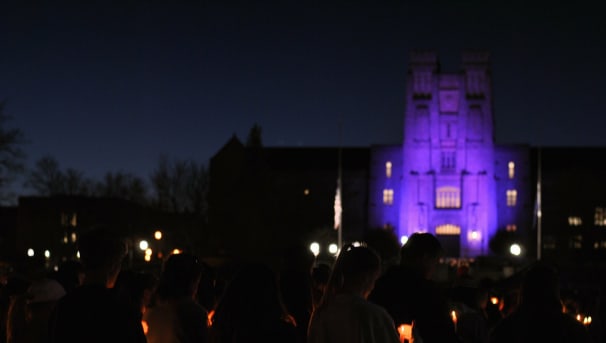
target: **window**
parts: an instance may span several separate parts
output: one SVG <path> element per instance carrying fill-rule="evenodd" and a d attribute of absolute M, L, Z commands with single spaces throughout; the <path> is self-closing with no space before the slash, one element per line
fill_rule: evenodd
<path fill-rule="evenodd" d="M 510 207 L 516 206 L 517 200 L 517 191 L 515 190 L 507 190 L 506 192 L 507 202 L 507 206 Z"/>
<path fill-rule="evenodd" d="M 436 190 L 436 208 L 461 208 L 460 190 L 456 187 L 444 186 L 446 187 L 441 187 Z"/>
<path fill-rule="evenodd" d="M 385 164 L 385 170 L 386 176 L 387 178 L 391 178 L 392 172 L 392 163 L 389 161 L 388 160 Z"/>
<path fill-rule="evenodd" d="M 75 227 L 77 226 L 77 214 L 75 213 L 71 214 L 61 213 L 61 225 L 65 227 L 70 227 L 68 226 Z"/>
<path fill-rule="evenodd" d="M 513 232 L 517 231 L 517 225 L 515 224 L 510 224 L 506 225 L 506 231 L 509 232 Z"/>
<path fill-rule="evenodd" d="M 571 226 L 581 226 L 582 224 L 582 219 L 579 217 L 575 216 L 571 216 L 569 217 L 568 218 L 568 224 Z"/>
<path fill-rule="evenodd" d="M 384 189 L 383 192 L 383 203 L 386 205 L 392 205 L 393 203 L 394 192 L 393 189 Z"/>
<path fill-rule="evenodd" d="M 605 208 L 601 207 L 597 207 L 595 208 L 594 221 L 594 225 L 599 226 L 606 226 L 606 212 Z"/>
<path fill-rule="evenodd" d="M 441 171 L 444 172 L 454 172 L 456 169 L 456 152 L 454 151 L 442 151 L 441 154 Z"/>
<path fill-rule="evenodd" d="M 452 224 L 444 224 L 436 227 L 436 232 L 434 232 L 438 235 L 459 235 L 461 230 L 459 226 Z"/>
<path fill-rule="evenodd" d="M 512 161 L 511 160 L 508 164 L 508 175 L 509 179 L 513 179 L 515 175 L 515 163 Z"/>

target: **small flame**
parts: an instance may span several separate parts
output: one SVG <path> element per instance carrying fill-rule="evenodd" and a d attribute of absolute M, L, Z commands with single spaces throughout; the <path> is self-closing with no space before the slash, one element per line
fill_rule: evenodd
<path fill-rule="evenodd" d="M 141 320 L 141 324 L 143 329 L 144 334 L 147 335 L 149 328 L 147 322 L 145 320 Z"/>
<path fill-rule="evenodd" d="M 210 312 L 209 310 L 207 317 L 207 321 L 208 327 L 211 327 L 213 323 L 213 318 L 215 314 L 215 310 L 211 310 Z"/>

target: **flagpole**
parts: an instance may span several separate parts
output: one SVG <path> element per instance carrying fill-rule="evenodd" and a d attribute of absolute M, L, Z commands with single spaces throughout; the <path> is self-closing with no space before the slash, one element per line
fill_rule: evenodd
<path fill-rule="evenodd" d="M 542 166 L 541 153 L 541 149 L 539 146 L 538 151 L 538 158 L 537 181 L 537 214 L 536 212 L 537 220 L 537 260 L 541 260 L 542 238 L 542 217 L 541 194 L 541 177 L 542 179 L 541 170 Z"/>
<path fill-rule="evenodd" d="M 339 136 L 338 159 L 338 171 L 337 184 L 341 205 L 341 210 L 339 214 L 339 224 L 337 230 L 337 239 L 338 251 L 340 252 L 343 245 L 342 238 L 342 229 L 343 223 L 342 216 L 343 207 L 342 186 L 342 121 L 340 118 L 339 123 Z"/>

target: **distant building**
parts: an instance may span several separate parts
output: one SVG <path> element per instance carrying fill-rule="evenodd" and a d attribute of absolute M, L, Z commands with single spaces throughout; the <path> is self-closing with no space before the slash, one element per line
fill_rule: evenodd
<path fill-rule="evenodd" d="M 437 56 L 434 52 L 416 52 L 411 54 L 406 86 L 406 107 L 404 115 L 404 140 L 402 144 L 343 149 L 344 186 L 343 193 L 344 236 L 346 240 L 360 239 L 366 230 L 380 228 L 391 230 L 403 239 L 418 231 L 434 233 L 443 243 L 449 256 L 473 257 L 491 254 L 489 243 L 498 231 L 508 232 L 523 245 L 523 254 L 531 257 L 536 255 L 538 148 L 521 145 L 498 145 L 494 140 L 493 103 L 489 55 L 485 52 L 466 52 L 462 54 L 462 68 L 456 73 L 442 73 Z M 210 161 L 209 217 L 210 236 L 216 238 L 215 246 L 227 251 L 241 249 L 272 249 L 262 244 L 285 244 L 303 238 L 309 240 L 328 235 L 333 242 L 334 234 L 330 233 L 338 167 L 338 148 L 247 148 L 234 136 Z M 543 148 L 542 182 L 543 186 L 542 219 L 543 249 L 547 258 L 554 251 L 606 250 L 606 236 L 588 232 L 606 226 L 606 182 L 601 179 L 604 172 L 600 159 L 606 149 L 589 149 Z"/>

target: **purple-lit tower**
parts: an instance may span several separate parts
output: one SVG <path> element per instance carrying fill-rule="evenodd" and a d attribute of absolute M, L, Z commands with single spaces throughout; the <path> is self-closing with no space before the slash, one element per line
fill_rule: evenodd
<path fill-rule="evenodd" d="M 488 242 L 498 229 L 515 231 L 522 221 L 518 197 L 522 196 L 526 204 L 528 190 L 518 180 L 515 163 L 527 165 L 526 148 L 499 147 L 494 144 L 493 129 L 492 96 L 488 52 L 465 52 L 462 56 L 462 71 L 455 73 L 440 73 L 437 53 L 424 51 L 411 53 L 406 88 L 406 107 L 404 121 L 404 141 L 402 146 L 376 146 L 372 149 L 369 223 L 375 227 L 392 227 L 399 236 L 408 236 L 415 232 L 431 232 L 441 240 L 450 256 L 472 257 L 488 254 Z"/>

